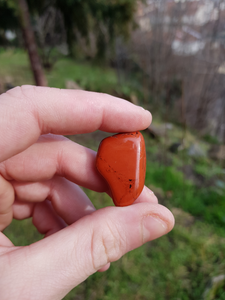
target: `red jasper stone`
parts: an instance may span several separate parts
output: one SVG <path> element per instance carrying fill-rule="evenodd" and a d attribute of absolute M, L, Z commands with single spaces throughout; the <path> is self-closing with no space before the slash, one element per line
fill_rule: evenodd
<path fill-rule="evenodd" d="M 141 193 L 144 186 L 146 169 L 146 155 L 144 138 L 140 132 L 133 132 L 131 133 L 120 133 L 104 139 L 100 144 L 97 155 L 96 166 L 101 175 L 104 177 L 110 187 L 114 203 L 117 206 L 124 206 L 131 205 Z"/>

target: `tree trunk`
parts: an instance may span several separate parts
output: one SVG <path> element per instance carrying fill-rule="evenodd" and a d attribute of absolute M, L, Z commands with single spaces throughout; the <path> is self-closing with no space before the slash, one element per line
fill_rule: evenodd
<path fill-rule="evenodd" d="M 21 22 L 22 29 L 25 42 L 29 56 L 31 67 L 36 85 L 39 86 L 47 86 L 47 81 L 45 77 L 39 57 L 35 40 L 34 33 L 31 26 L 29 11 L 28 6 L 26 0 L 18 0 Z"/>

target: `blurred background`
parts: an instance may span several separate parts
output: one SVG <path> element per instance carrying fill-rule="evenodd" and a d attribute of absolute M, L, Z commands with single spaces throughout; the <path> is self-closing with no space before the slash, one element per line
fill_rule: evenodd
<path fill-rule="evenodd" d="M 93 275 L 69 294 L 65 299 L 109 300 L 114 299 L 149 300 L 184 300 L 188 299 L 225 300 L 225 123 L 225 0 L 148 0 L 144 1 L 132 0 L 0 0 L 0 94 L 15 86 L 23 84 L 32 84 L 62 88 L 81 89 L 107 93 L 126 99 L 151 111 L 153 115 L 153 123 L 143 134 L 146 142 L 147 162 L 146 185 L 154 191 L 160 203 L 170 208 L 175 215 L 176 223 L 174 230 L 170 234 L 129 253 L 112 265 L 107 272 Z M 32 221 L 28 219 L 21 222 L 15 221 L 5 230 L 5 234 L 12 239 L 15 245 L 27 245 L 42 238 L 32 225 Z M 96 151 L 101 140 L 109 134 L 98 131 L 94 133 L 68 137 Z M 97 209 L 112 204 L 108 196 L 86 190 Z"/>

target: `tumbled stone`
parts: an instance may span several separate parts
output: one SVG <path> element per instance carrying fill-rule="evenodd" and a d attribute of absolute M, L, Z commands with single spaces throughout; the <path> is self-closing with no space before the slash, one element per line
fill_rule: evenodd
<path fill-rule="evenodd" d="M 124 206 L 131 205 L 141 193 L 144 186 L 146 169 L 146 155 L 144 138 L 140 132 L 132 132 L 130 133 L 122 133 L 106 138 L 100 143 L 97 155 L 96 164 L 97 169 L 107 182 L 111 190 L 113 201 L 116 206 Z"/>

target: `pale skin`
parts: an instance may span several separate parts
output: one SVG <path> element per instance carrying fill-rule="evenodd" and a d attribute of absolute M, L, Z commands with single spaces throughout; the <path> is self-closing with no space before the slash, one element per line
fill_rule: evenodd
<path fill-rule="evenodd" d="M 111 206 L 96 211 L 93 205 L 79 185 L 96 191 L 110 193 L 106 183 L 95 169 L 95 161 L 96 153 L 67 139 L 61 135 L 77 134 L 91 132 L 98 129 L 109 132 L 122 132 L 142 130 L 149 126 L 151 121 L 151 113 L 124 100 L 103 94 L 81 91 L 64 90 L 26 86 L 15 88 L 0 96 L 0 231 L 9 225 L 13 218 L 20 220 L 31 217 L 38 231 L 45 235 L 44 239 L 26 247 L 15 247 L 12 243 L 1 231 L 0 234 L 0 300 L 19 299 L 28 300 L 39 299 L 52 300 L 61 299 L 73 288 L 97 271 L 104 271 L 108 269 L 111 262 L 118 260 L 122 255 L 142 245 L 167 233 L 173 228 L 174 222 L 173 216 L 169 210 L 158 203 L 157 198 L 146 186 L 133 205 L 126 207 L 117 207 Z"/>

